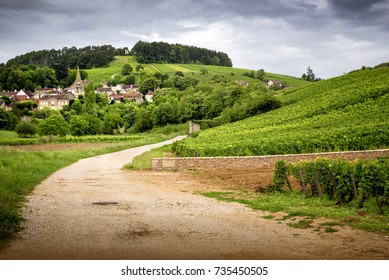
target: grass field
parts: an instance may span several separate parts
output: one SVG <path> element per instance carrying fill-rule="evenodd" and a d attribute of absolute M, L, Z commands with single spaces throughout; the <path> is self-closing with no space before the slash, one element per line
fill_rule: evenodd
<path fill-rule="evenodd" d="M 228 67 L 207 65 L 187 64 L 140 64 L 146 69 L 153 73 L 158 72 L 170 75 L 174 75 L 178 70 L 186 74 L 191 74 L 200 81 L 208 80 L 213 74 L 221 74 L 226 76 L 230 80 L 239 80 L 252 81 L 253 79 L 242 74 L 252 71 L 251 69 L 247 69 Z M 135 56 L 116 56 L 114 61 L 112 61 L 108 67 L 91 69 L 86 70 L 89 76 L 89 79 L 96 83 L 106 81 L 114 75 L 120 74 L 123 65 L 130 64 L 134 70 L 139 63 L 136 60 Z M 282 81 L 291 86 L 299 87 L 310 83 L 299 78 L 278 74 L 270 73 L 265 72 L 265 79 L 269 80 L 274 79 Z M 201 69 L 205 69 L 209 72 L 203 75 L 200 71 Z M 255 71 L 259 69 L 254 69 Z"/>

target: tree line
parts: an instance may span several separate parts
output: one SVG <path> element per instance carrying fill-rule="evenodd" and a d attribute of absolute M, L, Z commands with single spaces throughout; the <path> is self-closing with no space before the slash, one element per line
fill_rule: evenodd
<path fill-rule="evenodd" d="M 163 42 L 155 42 L 147 43 L 149 42 L 138 41 L 130 51 L 135 55 L 138 62 L 141 63 L 179 63 L 184 64 L 193 63 L 206 65 L 227 66 L 232 67 L 232 62 L 226 53 L 216 51 L 197 47 L 178 44 L 170 44 Z"/>
<path fill-rule="evenodd" d="M 85 89 L 85 95 L 81 95 L 69 105 L 58 111 L 47 109 L 40 110 L 14 107 L 13 111 L 9 112 L 1 111 L 0 129 L 14 129 L 19 123 L 23 124 L 25 119 L 31 119 L 30 124 L 36 128 L 36 132 L 41 135 L 62 135 L 71 134 L 76 136 L 87 135 L 127 133 L 147 131 L 155 127 L 163 127 L 169 125 L 182 124 L 192 120 L 201 122 L 206 127 L 232 122 L 272 110 L 281 106 L 279 99 L 258 80 L 250 82 L 249 86 L 243 86 L 219 74 L 215 74 L 205 81 L 199 81 L 189 73 L 185 75 L 180 71 L 171 76 L 158 73 L 152 73 L 146 70 L 140 70 L 139 77 L 140 90 L 145 91 L 158 87 L 154 94 L 152 103 L 145 102 L 141 104 L 123 99 L 120 103 L 109 102 L 106 94 L 96 93 L 95 88 L 101 85 L 89 84 Z M 24 129 L 22 134 L 28 134 Z"/>
<path fill-rule="evenodd" d="M 36 88 L 42 88 L 49 87 L 53 88 L 58 86 L 63 88 L 71 85 L 75 79 L 76 74 L 76 70 L 72 70 L 66 69 L 66 75 L 62 75 L 62 79 L 59 79 L 56 72 L 53 68 L 32 64 L 27 65 L 15 65 L 11 67 L 0 67 L 0 92 L 4 90 L 12 91 L 19 90 L 23 89 L 32 92 L 34 92 Z M 87 72 L 81 70 L 81 79 L 87 79 L 88 75 Z"/>
<path fill-rule="evenodd" d="M 30 70 L 43 69 L 42 71 L 50 72 L 48 80 L 34 83 L 43 87 L 46 86 L 59 85 L 55 81 L 68 83 L 69 75 L 69 69 L 74 69 L 78 67 L 82 69 L 87 69 L 105 67 L 113 60 L 116 55 L 124 55 L 126 49 L 122 48 L 116 48 L 110 45 L 104 45 L 102 46 L 89 46 L 81 48 L 73 47 L 67 47 L 57 50 L 53 49 L 47 50 L 32 51 L 8 60 L 6 64 L 0 64 L 0 75 L 4 76 L 0 81 L 0 85 L 5 89 L 12 90 L 11 86 L 13 82 L 4 81 L 12 70 L 23 70 L 25 65 Z M 17 81 L 15 84 L 19 84 L 18 90 L 24 88 L 24 85 L 20 85 Z M 51 75 L 53 71 L 54 76 Z"/>

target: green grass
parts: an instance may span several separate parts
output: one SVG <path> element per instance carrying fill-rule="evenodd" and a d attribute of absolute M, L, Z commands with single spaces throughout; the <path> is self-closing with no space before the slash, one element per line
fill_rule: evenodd
<path fill-rule="evenodd" d="M 142 134 L 142 137 L 138 137 L 131 141 L 118 142 L 101 148 L 79 149 L 67 149 L 65 145 L 63 150 L 49 151 L 22 151 L 13 149 L 6 147 L 0 147 L 0 244 L 9 238 L 20 229 L 20 225 L 23 219 L 21 215 L 21 208 L 26 196 L 33 190 L 35 186 L 41 182 L 54 172 L 83 158 L 91 157 L 97 155 L 121 150 L 144 145 L 160 142 L 175 136 L 176 134 L 163 136 L 156 134 Z"/>
<path fill-rule="evenodd" d="M 313 220 L 311 219 L 302 219 L 297 222 L 293 223 L 287 223 L 287 225 L 294 228 L 303 229 L 311 228 L 312 226 Z"/>
<path fill-rule="evenodd" d="M 212 75 L 217 74 L 225 75 L 230 80 L 240 80 L 251 81 L 255 80 L 242 74 L 259 69 L 247 69 L 228 67 L 208 65 L 188 64 L 155 64 L 141 64 L 145 69 L 153 73 L 158 72 L 172 76 L 178 71 L 182 72 L 186 75 L 192 74 L 194 78 L 203 81 L 209 80 Z M 96 83 L 100 83 L 106 81 L 114 75 L 120 74 L 123 65 L 130 64 L 135 72 L 135 67 L 139 64 L 136 60 L 135 56 L 116 56 L 114 60 L 110 63 L 108 67 L 90 69 L 84 70 L 89 74 L 89 79 Z M 292 77 L 290 76 L 265 72 L 265 80 L 270 80 L 274 79 L 286 82 L 287 85 L 295 87 L 299 87 L 310 83 L 300 78 Z M 206 69 L 208 73 L 204 75 L 199 71 L 202 69 Z"/>
<path fill-rule="evenodd" d="M 381 216 L 376 215 L 377 210 L 373 207 L 373 203 L 368 203 L 363 210 L 365 214 L 361 216 L 357 214 L 361 211 L 356 209 L 355 205 L 341 206 L 343 207 L 335 206 L 335 201 L 324 198 L 319 198 L 315 197 L 305 198 L 301 192 L 269 193 L 252 193 L 245 191 L 244 192 L 232 191 L 227 192 L 201 192 L 202 195 L 222 201 L 242 203 L 255 210 L 260 210 L 274 212 L 283 212 L 289 214 L 280 220 L 287 220 L 297 216 L 306 218 L 296 223 L 290 223 L 290 226 L 301 228 L 308 227 L 315 218 L 322 217 L 332 221 L 319 225 L 328 228 L 335 226 L 348 225 L 355 228 L 380 233 L 389 234 L 389 213 L 387 212 Z"/>
<path fill-rule="evenodd" d="M 159 158 L 164 157 L 165 153 L 170 153 L 172 145 L 166 145 L 159 148 L 154 149 L 134 158 L 131 163 L 128 164 L 124 166 L 124 168 L 129 169 L 143 170 L 147 170 L 151 169 L 151 160 L 154 158 Z"/>

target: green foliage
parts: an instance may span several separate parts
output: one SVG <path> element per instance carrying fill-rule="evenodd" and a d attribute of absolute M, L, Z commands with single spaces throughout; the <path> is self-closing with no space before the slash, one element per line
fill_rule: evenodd
<path fill-rule="evenodd" d="M 0 108 L 0 129 L 13 130 L 17 124 L 18 123 L 18 119 L 16 115 L 13 113 Z"/>
<path fill-rule="evenodd" d="M 199 156 L 265 155 L 321 152 L 330 151 L 375 149 L 389 146 L 389 118 L 389 68 L 381 68 L 372 70 L 353 73 L 316 83 L 294 90 L 287 94 L 280 97 L 282 107 L 276 110 L 237 122 L 217 127 L 203 132 L 196 139 L 186 139 L 175 145 L 176 151 L 180 156 L 191 156 L 195 154 Z"/>
<path fill-rule="evenodd" d="M 57 113 L 52 115 L 38 124 L 38 134 L 42 136 L 43 135 L 54 135 L 65 136 L 68 132 L 68 124 L 65 120 L 61 114 Z"/>
<path fill-rule="evenodd" d="M 294 177 L 300 182 L 300 171 L 306 184 L 310 184 L 312 196 L 325 195 L 331 199 L 334 199 L 338 205 L 351 203 L 353 200 L 358 202 L 358 208 L 362 208 L 366 200 L 375 199 L 378 213 L 383 215 L 385 207 L 389 206 L 389 158 L 385 158 L 374 160 L 357 160 L 352 162 L 342 159 L 338 159 L 332 160 L 324 158 L 320 158 L 313 161 L 302 161 L 297 164 L 292 164 L 286 165 L 284 161 L 278 161 L 276 164 L 273 181 L 279 190 L 284 186 L 289 175 L 285 170 L 291 170 Z"/>
<path fill-rule="evenodd" d="M 188 46 L 177 44 L 170 44 L 162 42 L 153 42 L 149 43 L 141 41 L 138 41 L 130 51 L 136 55 L 137 62 L 142 63 L 194 63 L 208 65 L 232 66 L 232 63 L 227 54 L 193 46 Z"/>
<path fill-rule="evenodd" d="M 86 120 L 81 116 L 73 115 L 75 116 L 72 116 L 69 123 L 70 129 L 70 133 L 75 136 L 82 136 L 87 135 L 89 127 L 89 122 Z"/>
<path fill-rule="evenodd" d="M 135 128 L 137 132 L 143 132 L 149 130 L 153 127 L 153 121 L 152 116 L 150 112 L 144 108 L 140 108 L 137 113 L 136 118 L 135 124 Z"/>
<path fill-rule="evenodd" d="M 146 79 L 145 79 L 140 86 L 140 91 L 144 94 L 145 94 L 149 91 L 153 91 L 159 86 L 159 82 L 155 77 L 151 77 Z"/>
<path fill-rule="evenodd" d="M 21 123 L 16 126 L 15 130 L 21 138 L 22 137 L 26 137 L 31 136 L 31 137 L 35 135 L 36 131 L 36 127 L 29 121 L 22 121 Z"/>
<path fill-rule="evenodd" d="M 133 72 L 133 68 L 130 64 L 126 64 L 122 67 L 121 74 L 123 75 L 127 75 L 131 74 L 132 70 Z"/>
<path fill-rule="evenodd" d="M 275 190 L 280 191 L 281 191 L 284 186 L 287 182 L 287 177 L 289 176 L 290 172 L 288 167 L 286 164 L 285 160 L 281 160 L 276 162 L 275 169 L 274 173 L 273 180 L 275 186 Z"/>
<path fill-rule="evenodd" d="M 103 132 L 107 134 L 113 134 L 119 130 L 123 125 L 123 120 L 117 112 L 110 111 L 104 116 L 103 125 Z"/>
<path fill-rule="evenodd" d="M 163 126 L 171 124 L 175 124 L 178 123 L 178 116 L 177 107 L 173 104 L 170 102 L 166 102 L 159 104 L 159 105 L 155 110 L 154 115 L 155 113 L 155 124 L 158 126 Z"/>

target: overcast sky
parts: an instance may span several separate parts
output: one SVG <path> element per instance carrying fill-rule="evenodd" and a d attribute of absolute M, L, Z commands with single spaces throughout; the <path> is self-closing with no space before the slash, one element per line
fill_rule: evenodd
<path fill-rule="evenodd" d="M 0 62 L 5 62 L 9 59 L 28 51 L 76 46 L 81 47 L 108 44 L 118 47 L 132 47 L 138 41 L 161 41 L 191 45 L 226 52 L 232 60 L 234 67 L 256 69 L 300 77 L 310 65 L 317 77 L 328 78 L 365 66 L 372 66 L 389 60 L 389 0 L 223 0 L 75 0 L 0 0 Z"/>

